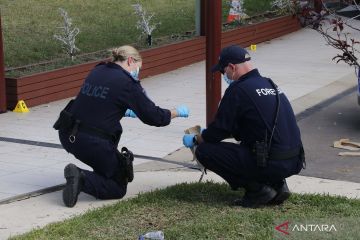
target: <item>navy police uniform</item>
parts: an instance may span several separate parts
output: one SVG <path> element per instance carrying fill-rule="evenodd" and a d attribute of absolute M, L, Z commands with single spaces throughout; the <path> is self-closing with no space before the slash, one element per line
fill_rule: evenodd
<path fill-rule="evenodd" d="M 67 107 L 67 111 L 71 113 L 74 120 L 79 123 L 74 133 L 74 127 L 68 128 L 60 128 L 59 133 L 60 141 L 64 148 L 78 159 L 91 167 L 93 171 L 82 170 L 84 177 L 83 185 L 81 190 L 100 199 L 108 199 L 121 198 L 126 194 L 127 186 L 127 182 L 122 181 L 123 178 L 121 169 L 124 167 L 119 159 L 119 152 L 117 148 L 120 137 L 122 133 L 122 128 L 120 121 L 127 109 L 133 110 L 141 121 L 146 124 L 154 126 L 165 126 L 169 124 L 171 120 L 171 113 L 168 109 L 163 109 L 155 105 L 147 96 L 139 81 L 133 79 L 129 73 L 120 66 L 114 63 L 110 62 L 108 63 L 101 63 L 94 68 L 87 77 L 76 99 Z"/>
<path fill-rule="evenodd" d="M 203 143 L 198 146 L 196 152 L 197 159 L 208 169 L 216 173 L 226 180 L 232 188 L 244 187 L 248 183 L 256 181 L 257 182 L 266 184 L 279 182 L 283 179 L 299 172 L 303 166 L 303 155 L 302 144 L 300 134 L 292 108 L 285 94 L 279 89 L 275 89 L 268 79 L 261 76 L 256 68 L 254 69 L 229 85 L 225 92 L 220 104 L 214 120 L 202 133 Z M 273 136 L 268 160 L 266 166 L 258 166 L 254 152 L 254 146 L 257 141 L 262 141 L 267 137 L 269 139 L 273 128 L 276 111 L 277 101 L 276 91 L 278 91 L 280 103 L 277 123 Z M 232 137 L 241 143 L 220 142 L 223 140 Z"/>

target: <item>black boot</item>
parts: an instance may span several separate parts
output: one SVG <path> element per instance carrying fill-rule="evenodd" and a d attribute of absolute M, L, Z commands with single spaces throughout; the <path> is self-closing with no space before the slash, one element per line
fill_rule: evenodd
<path fill-rule="evenodd" d="M 235 200 L 234 204 L 240 206 L 247 208 L 257 208 L 270 202 L 276 195 L 277 194 L 275 190 L 271 187 L 264 184 L 254 183 L 250 183 L 252 184 L 247 184 L 245 188 L 246 190 L 244 197 L 241 199 Z"/>
<path fill-rule="evenodd" d="M 228 183 L 232 191 L 234 191 L 238 190 L 241 186 L 240 184 L 228 181 Z"/>
<path fill-rule="evenodd" d="M 78 199 L 78 196 L 82 188 L 83 184 L 83 178 L 84 178 L 83 174 L 79 168 L 75 165 L 73 164 L 69 164 L 65 167 L 64 172 L 64 176 L 66 179 L 66 185 L 64 189 L 63 190 L 63 201 L 66 207 L 73 207 L 76 203 Z"/>
<path fill-rule="evenodd" d="M 127 178 L 127 182 L 132 182 L 134 178 L 133 164 L 134 156 L 133 158 L 133 153 L 125 147 L 124 146 L 121 150 L 121 154 L 123 155 L 125 164 L 126 173 L 125 173 Z"/>
<path fill-rule="evenodd" d="M 229 184 L 232 191 L 236 191 L 240 188 L 239 187 L 238 185 L 230 184 Z"/>
<path fill-rule="evenodd" d="M 281 204 L 290 197 L 291 193 L 288 187 L 285 179 L 283 179 L 283 180 L 277 183 L 271 185 L 277 192 L 277 194 L 275 198 L 269 203 L 275 205 L 279 205 Z"/>
<path fill-rule="evenodd" d="M 116 173 L 114 177 L 114 178 L 119 184 L 123 185 L 133 181 L 134 177 L 133 164 L 134 156 L 133 158 L 133 153 L 130 151 L 125 147 L 121 148 L 121 152 L 117 151 L 117 154 L 119 162 L 119 169 Z"/>

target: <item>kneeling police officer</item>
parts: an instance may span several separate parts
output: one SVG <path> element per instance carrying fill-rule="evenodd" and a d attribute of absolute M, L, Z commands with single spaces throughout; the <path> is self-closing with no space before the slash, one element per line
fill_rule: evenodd
<path fill-rule="evenodd" d="M 120 199 L 126 194 L 128 182 L 133 181 L 133 156 L 132 152 L 123 147 L 119 152 L 117 148 L 122 132 L 120 121 L 124 115 L 130 117 L 138 117 L 143 123 L 153 126 L 161 127 L 170 124 L 171 119 L 177 117 L 188 117 L 189 111 L 185 105 L 172 110 L 163 109 L 157 106 L 149 99 L 141 85 L 138 77 L 142 64 L 142 59 L 138 51 L 130 46 L 123 46 L 112 50 L 113 62 L 98 64 L 89 74 L 75 100 L 70 101 L 63 111 L 54 126 L 59 132 L 60 141 L 65 150 L 71 153 L 78 159 L 91 167 L 93 171 L 82 170 L 73 164 L 68 164 L 63 171 L 66 179 L 66 185 L 63 191 L 63 202 L 68 207 L 72 207 L 77 203 L 78 195 L 81 191 L 100 199 Z"/>
<path fill-rule="evenodd" d="M 291 195 L 286 183 L 285 178 L 298 173 L 305 165 L 304 153 L 299 129 L 291 106 L 285 94 L 274 84 L 272 80 L 261 76 L 258 70 L 253 68 L 250 62 L 251 58 L 247 51 L 240 47 L 234 45 L 224 48 L 221 53 L 218 64 L 213 67 L 213 72 L 220 71 L 223 75 L 224 79 L 229 85 L 225 92 L 213 121 L 200 135 L 185 134 L 182 141 L 186 147 L 198 146 L 195 153 L 198 160 L 206 168 L 216 173 L 228 182 L 231 188 L 235 190 L 241 186 L 246 190 L 243 198 L 234 202 L 244 207 L 257 207 L 268 204 L 281 204 Z M 241 143 L 222 142 L 222 140 L 232 137 Z"/>

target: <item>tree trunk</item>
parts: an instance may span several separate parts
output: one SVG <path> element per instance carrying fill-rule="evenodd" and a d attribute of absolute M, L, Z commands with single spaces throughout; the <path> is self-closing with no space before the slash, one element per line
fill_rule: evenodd
<path fill-rule="evenodd" d="M 322 4 L 322 0 L 314 0 L 314 8 L 315 12 L 320 13 L 322 9 L 323 5 Z"/>
<path fill-rule="evenodd" d="M 147 40 L 148 46 L 152 46 L 152 35 L 148 35 L 147 38 Z"/>

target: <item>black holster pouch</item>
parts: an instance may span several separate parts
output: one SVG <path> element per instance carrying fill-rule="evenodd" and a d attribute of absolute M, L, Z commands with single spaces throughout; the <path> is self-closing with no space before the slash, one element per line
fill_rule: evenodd
<path fill-rule="evenodd" d="M 269 157 L 267 142 L 265 141 L 256 141 L 254 145 L 254 147 L 253 152 L 254 152 L 257 164 L 258 167 L 262 167 L 263 168 L 267 166 L 268 155 Z"/>
<path fill-rule="evenodd" d="M 128 182 L 132 182 L 134 178 L 133 163 L 134 157 L 132 152 L 125 147 L 124 146 L 121 150 L 121 152 L 117 151 L 117 155 L 119 162 L 120 167 L 120 171 L 116 174 L 115 179 L 118 183 L 122 184 L 127 181 Z"/>
<path fill-rule="evenodd" d="M 59 117 L 55 123 L 54 123 L 53 127 L 55 130 L 59 130 L 62 129 L 67 130 L 72 128 L 75 121 L 73 117 L 73 114 L 69 111 L 74 101 L 75 100 L 71 100 L 66 106 L 60 113 Z"/>

